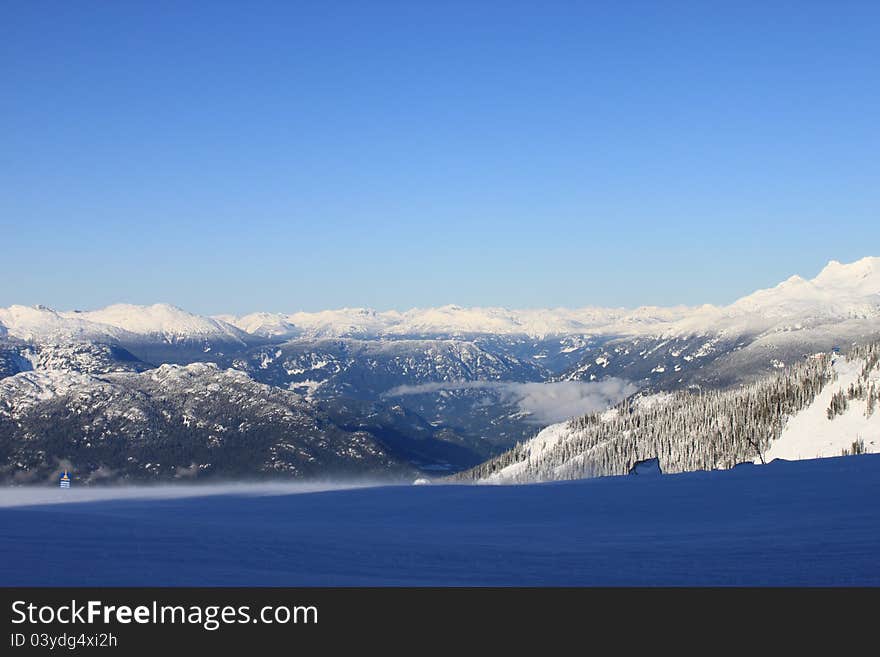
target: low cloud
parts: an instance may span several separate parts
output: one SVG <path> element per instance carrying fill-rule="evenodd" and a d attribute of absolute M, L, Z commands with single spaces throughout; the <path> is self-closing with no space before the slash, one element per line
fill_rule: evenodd
<path fill-rule="evenodd" d="M 609 378 L 601 381 L 589 382 L 572 381 L 547 383 L 523 383 L 488 381 L 438 382 L 415 385 L 404 385 L 390 390 L 382 396 L 389 397 L 460 390 L 487 390 L 496 391 L 502 402 L 516 404 L 521 412 L 528 414 L 535 424 L 550 424 L 588 413 L 605 409 L 637 391 L 638 387 L 623 379 Z"/>
<path fill-rule="evenodd" d="M 516 385 L 509 393 L 518 398 L 516 402 L 522 411 L 530 413 L 536 422 L 547 424 L 558 422 L 577 416 L 596 411 L 603 410 L 617 403 L 638 391 L 637 386 L 622 379 L 611 378 L 603 381 L 586 382 L 528 383 Z"/>
<path fill-rule="evenodd" d="M 414 385 L 404 385 L 393 388 L 382 395 L 384 397 L 389 397 L 422 394 L 428 394 L 443 391 L 449 391 L 469 389 L 502 389 L 510 386 L 527 385 L 514 383 L 491 381 L 453 381 L 449 382 L 436 382 Z"/>

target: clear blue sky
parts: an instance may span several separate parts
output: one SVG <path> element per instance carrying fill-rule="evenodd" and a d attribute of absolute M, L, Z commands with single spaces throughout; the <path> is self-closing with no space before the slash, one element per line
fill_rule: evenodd
<path fill-rule="evenodd" d="M 797 273 L 811 277 L 831 258 L 848 261 L 880 251 L 880 2 L 823 2 L 439 2 L 51 2 L 7 0 L 0 5 L 0 305 L 43 303 L 61 308 L 91 308 L 114 302 L 170 302 L 197 312 L 287 311 L 346 306 L 405 308 L 449 303 L 522 307 L 724 302 Z"/>

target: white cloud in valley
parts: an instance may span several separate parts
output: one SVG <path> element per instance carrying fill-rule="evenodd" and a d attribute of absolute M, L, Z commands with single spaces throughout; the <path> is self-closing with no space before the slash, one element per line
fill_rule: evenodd
<path fill-rule="evenodd" d="M 497 392 L 503 402 L 516 404 L 521 412 L 527 413 L 535 424 L 550 424 L 588 413 L 605 409 L 637 391 L 638 387 L 632 383 L 618 378 L 609 378 L 601 381 L 588 382 L 574 381 L 543 383 L 524 383 L 484 381 L 438 382 L 399 386 L 385 393 L 385 397 L 433 393 L 445 391 L 468 390 L 492 390 Z"/>

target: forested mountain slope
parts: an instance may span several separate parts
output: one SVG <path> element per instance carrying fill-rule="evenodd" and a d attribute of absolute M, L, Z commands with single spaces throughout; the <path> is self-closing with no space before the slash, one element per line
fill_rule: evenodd
<path fill-rule="evenodd" d="M 664 472 L 723 469 L 745 462 L 761 462 L 778 456 L 810 458 L 820 455 L 839 455 L 844 451 L 880 451 L 880 414 L 877 408 L 880 344 L 854 348 L 846 357 L 820 353 L 775 375 L 741 387 L 724 391 L 680 392 L 630 398 L 609 411 L 593 413 L 544 429 L 533 439 L 457 477 L 462 480 L 517 482 L 567 479 L 628 473 L 638 461 L 657 458 Z M 819 434 L 825 450 L 798 446 Z M 858 427 L 865 435 L 856 435 L 853 428 Z"/>

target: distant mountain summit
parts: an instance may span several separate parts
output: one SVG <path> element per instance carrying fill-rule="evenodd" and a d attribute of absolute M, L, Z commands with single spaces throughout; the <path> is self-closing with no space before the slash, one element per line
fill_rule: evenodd
<path fill-rule="evenodd" d="M 785 316 L 796 317 L 800 314 L 833 314 L 839 317 L 850 316 L 857 317 L 876 316 L 880 302 L 880 258 L 868 257 L 850 264 L 842 264 L 833 260 L 811 281 L 795 275 L 773 288 L 760 290 L 737 301 L 730 308 L 731 313 L 752 313 L 757 312 L 770 313 L 775 316 Z"/>
<path fill-rule="evenodd" d="M 237 342 L 246 345 L 248 334 L 236 327 L 223 321 L 190 313 L 169 304 L 156 304 L 149 306 L 125 304 L 115 304 L 99 310 L 89 311 L 57 311 L 42 305 L 31 307 L 16 305 L 6 308 L 0 308 L 0 324 L 7 335 L 31 341 L 40 341 L 64 339 L 75 340 L 100 340 L 123 341 L 152 340 L 164 343 L 210 339 Z"/>

